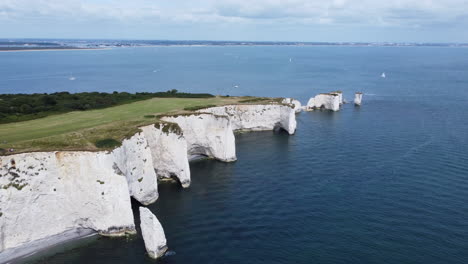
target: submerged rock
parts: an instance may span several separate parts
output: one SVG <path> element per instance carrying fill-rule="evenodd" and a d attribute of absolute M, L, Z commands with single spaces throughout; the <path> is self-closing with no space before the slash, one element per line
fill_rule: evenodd
<path fill-rule="evenodd" d="M 156 259 L 164 256 L 167 250 L 167 243 L 164 231 L 160 223 L 156 217 L 149 209 L 144 207 L 139 208 L 142 234 L 144 241 L 146 250 L 150 257 Z"/>
<path fill-rule="evenodd" d="M 354 103 L 356 106 L 360 106 L 362 102 L 362 100 L 363 94 L 360 92 L 358 92 L 355 94 Z"/>

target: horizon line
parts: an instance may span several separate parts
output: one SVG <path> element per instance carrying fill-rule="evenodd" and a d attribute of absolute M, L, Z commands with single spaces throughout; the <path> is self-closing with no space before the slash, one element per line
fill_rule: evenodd
<path fill-rule="evenodd" d="M 265 40 L 232 40 L 200 39 L 157 39 L 153 39 L 111 38 L 79 38 L 81 37 L 73 38 L 50 38 L 38 37 L 40 38 L 32 37 L 15 37 L 11 38 L 7 37 L 0 37 L 0 40 L 62 40 L 66 41 L 79 40 L 110 41 L 149 41 L 186 42 L 219 42 L 252 43 L 288 43 L 295 44 L 293 43 L 316 44 L 427 44 L 460 45 L 468 45 L 468 42 L 438 42 L 410 41 L 406 42 L 402 41 L 297 41 Z"/>

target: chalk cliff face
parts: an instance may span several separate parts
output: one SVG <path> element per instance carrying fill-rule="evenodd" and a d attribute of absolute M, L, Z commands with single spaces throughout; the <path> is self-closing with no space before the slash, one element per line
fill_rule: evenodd
<path fill-rule="evenodd" d="M 189 164 L 187 154 L 187 142 L 178 125 L 174 124 L 166 124 L 162 123 L 162 124 L 153 125 L 142 127 L 141 128 L 149 146 L 152 156 L 152 165 L 158 178 L 164 178 L 177 177 L 184 188 L 189 187 L 191 182 L 190 175 Z"/>
<path fill-rule="evenodd" d="M 145 247 L 150 257 L 155 259 L 163 256 L 167 250 L 166 239 L 164 231 L 160 223 L 156 217 L 149 209 L 144 207 L 139 207 L 140 216 L 141 224 L 140 224 L 145 245 Z"/>
<path fill-rule="evenodd" d="M 354 103 L 356 106 L 360 106 L 362 102 L 362 100 L 363 94 L 359 92 L 358 92 L 355 94 Z"/>
<path fill-rule="evenodd" d="M 284 98 L 282 101 L 283 104 L 290 104 L 294 106 L 294 109 L 296 113 L 298 113 L 302 111 L 302 105 L 299 101 L 292 98 Z"/>
<path fill-rule="evenodd" d="M 339 103 L 340 105 L 344 104 L 344 102 L 343 93 L 340 91 L 336 91 L 334 92 L 329 93 L 332 94 L 336 94 L 339 98 Z"/>
<path fill-rule="evenodd" d="M 187 153 L 190 158 L 194 158 L 201 155 L 217 159 L 221 161 L 231 162 L 236 160 L 235 145 L 235 140 L 230 120 L 226 117 L 205 113 L 195 113 L 197 114 L 192 114 L 172 116 L 166 116 L 161 119 L 164 121 L 177 123 L 182 130 L 187 143 Z"/>
<path fill-rule="evenodd" d="M 227 116 L 231 122 L 233 130 L 250 131 L 255 131 L 272 130 L 279 127 L 284 129 L 290 134 L 294 134 L 296 129 L 296 124 L 295 111 L 292 107 L 285 105 L 270 104 L 272 105 L 230 105 L 210 108 L 199 110 L 201 112 L 206 112 L 218 115 Z"/>
<path fill-rule="evenodd" d="M 131 207 L 127 180 L 117 168 L 113 155 L 102 152 L 39 152 L 0 157 L 0 253 L 0 259 L 8 253 L 8 249 L 19 247 L 27 247 L 31 243 L 40 240 L 46 244 L 48 238 L 77 229 L 92 229 L 103 235 L 117 236 L 136 232 Z"/>
<path fill-rule="evenodd" d="M 157 179 L 155 171 L 153 167 L 153 162 L 152 153 L 148 144 L 147 139 L 143 133 L 137 133 L 129 139 L 127 139 L 122 142 L 122 146 L 116 149 L 111 153 L 115 156 L 116 169 L 119 169 L 121 173 L 126 176 L 129 187 L 130 195 L 140 202 L 146 205 L 153 203 L 158 199 Z"/>
<path fill-rule="evenodd" d="M 295 109 L 290 105 L 271 104 L 269 105 L 233 105 L 204 109 L 197 113 L 161 117 L 164 122 L 142 127 L 140 132 L 122 142 L 122 146 L 112 151 L 88 152 L 42 152 L 18 154 L 9 156 L 0 156 L 0 262 L 29 253 L 83 234 L 97 232 L 102 235 L 117 236 L 135 232 L 134 223 L 130 200 L 130 195 L 143 204 L 150 204 L 158 199 L 158 179 L 177 177 L 184 188 L 190 185 L 189 157 L 201 155 L 228 162 L 236 160 L 234 130 L 272 130 L 280 127 L 293 135 L 296 129 Z M 165 248 L 158 242 L 153 255 L 158 256 Z M 162 241 L 160 234 L 164 234 L 161 227 L 158 233 L 158 241 Z"/>
<path fill-rule="evenodd" d="M 320 94 L 314 97 L 309 99 L 308 104 L 307 102 L 306 110 L 311 110 L 323 108 L 329 110 L 335 111 L 339 111 L 340 110 L 340 106 L 343 102 L 342 96 L 341 93 L 329 93 L 327 94 Z"/>

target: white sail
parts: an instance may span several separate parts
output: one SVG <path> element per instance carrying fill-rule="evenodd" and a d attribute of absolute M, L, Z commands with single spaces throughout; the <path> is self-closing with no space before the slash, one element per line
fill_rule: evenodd
<path fill-rule="evenodd" d="M 77 79 L 71 74 L 73 73 L 70 73 L 70 77 L 68 79 L 71 81 L 73 81 Z"/>

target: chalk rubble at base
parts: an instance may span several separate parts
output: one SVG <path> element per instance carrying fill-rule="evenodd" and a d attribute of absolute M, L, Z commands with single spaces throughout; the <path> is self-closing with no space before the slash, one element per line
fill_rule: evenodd
<path fill-rule="evenodd" d="M 163 256 L 167 250 L 167 244 L 165 234 L 163 229 L 160 223 L 156 217 L 149 209 L 144 207 L 139 208 L 140 215 L 140 219 L 141 223 L 140 225 L 145 246 L 147 252 L 150 257 L 155 259 L 159 258 Z"/>
<path fill-rule="evenodd" d="M 175 116 L 167 116 L 160 118 L 166 122 L 142 127 L 138 133 L 123 141 L 121 146 L 111 151 L 59 151 L 26 153 L 0 157 L 0 263 L 42 250 L 67 240 L 93 233 L 97 233 L 105 236 L 120 236 L 136 233 L 130 195 L 145 206 L 158 200 L 158 179 L 177 178 L 183 187 L 188 187 L 191 182 L 189 166 L 189 157 L 196 155 L 203 155 L 227 162 L 236 160 L 234 131 L 239 130 L 255 131 L 282 128 L 290 134 L 294 134 L 296 127 L 295 109 L 291 105 L 267 104 L 265 105 L 234 105 L 204 109 L 197 113 Z"/>

